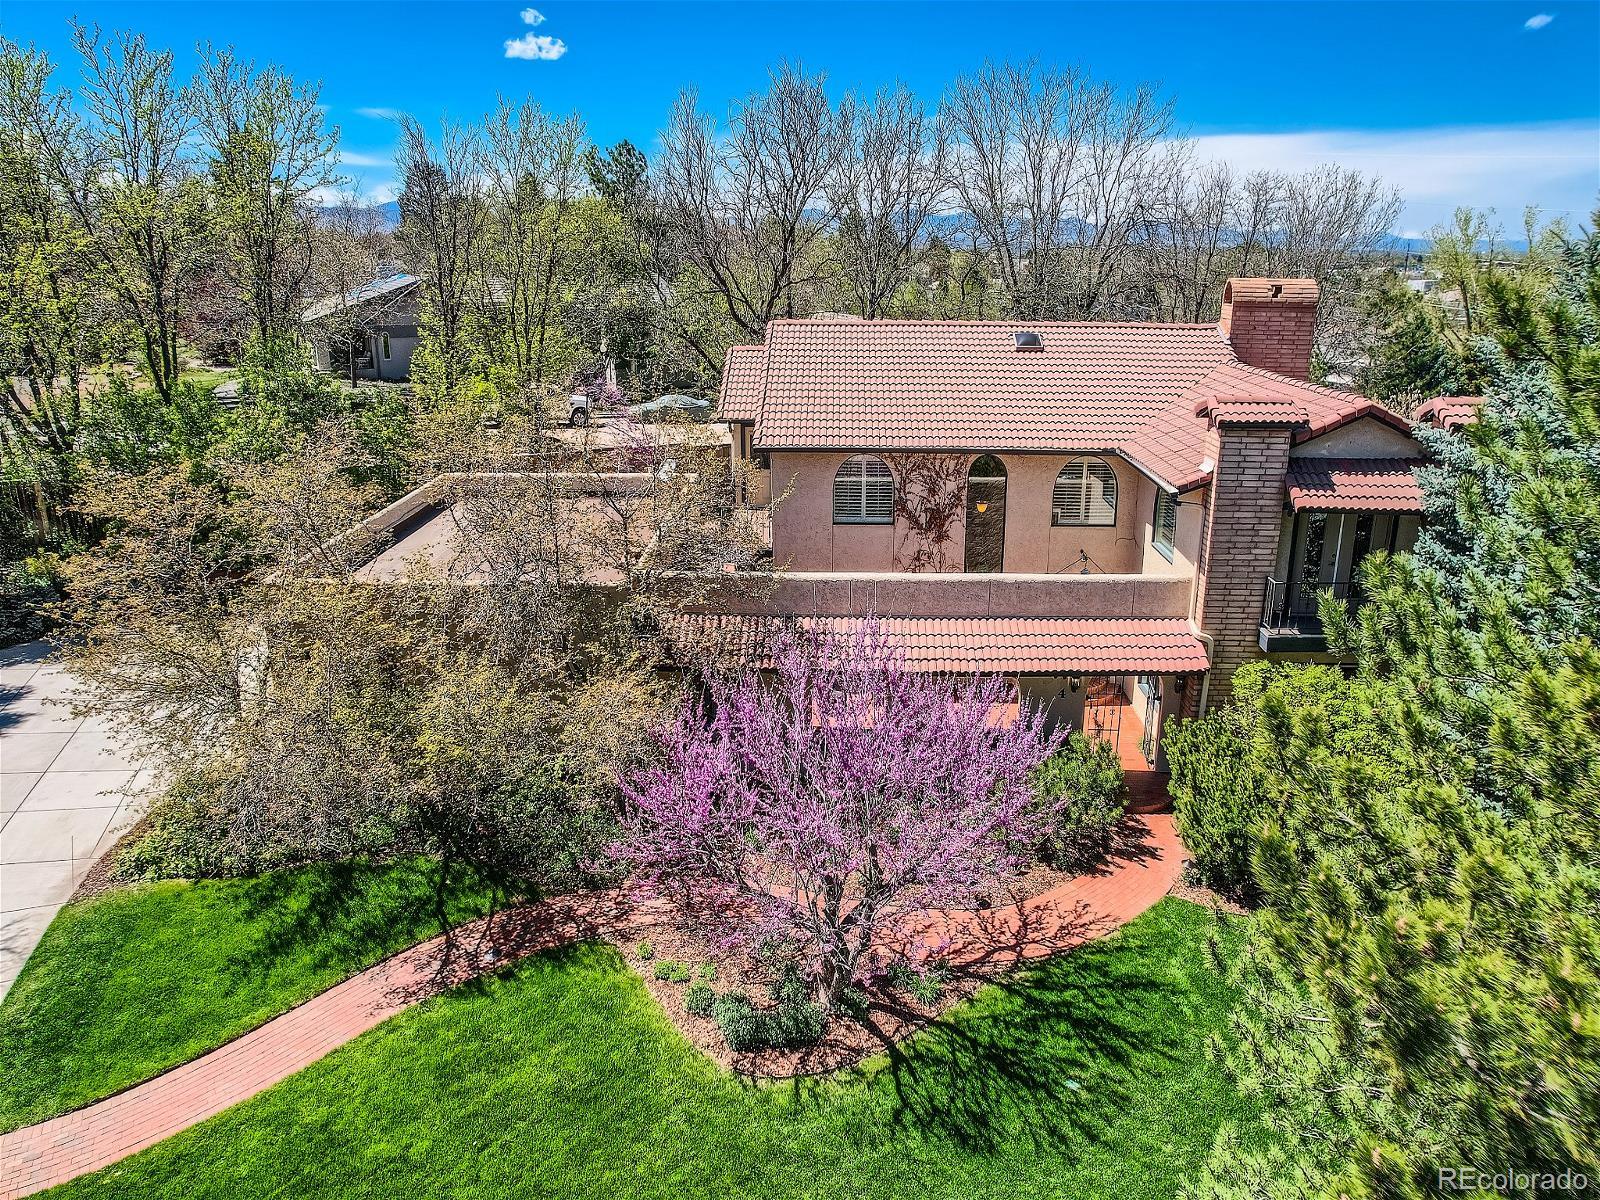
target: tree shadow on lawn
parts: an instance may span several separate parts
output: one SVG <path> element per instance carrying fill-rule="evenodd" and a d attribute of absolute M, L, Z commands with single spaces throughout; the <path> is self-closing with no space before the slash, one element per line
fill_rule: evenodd
<path fill-rule="evenodd" d="M 885 1057 L 855 1073 L 881 1095 L 882 1105 L 870 1105 L 857 1117 L 856 1137 L 881 1140 L 885 1126 L 894 1131 L 943 1137 L 967 1153 L 988 1154 L 1025 1145 L 1077 1158 L 1074 1151 L 1102 1141 L 1141 1099 L 1142 1082 L 1204 1052 L 1183 1014 L 1190 998 L 1162 961 L 1161 947 L 1139 947 L 1124 935 L 1020 968 L 1004 976 L 986 978 L 989 987 L 903 1043 L 895 1044 L 868 1018 L 866 1023 L 884 1041 Z M 794 1081 L 799 1099 L 820 1099 L 819 1080 Z"/>
<path fill-rule="evenodd" d="M 435 859 L 399 863 L 354 859 L 316 865 L 312 868 L 274 871 L 251 879 L 240 900 L 240 915 L 257 926 L 259 933 L 228 962 L 229 968 L 243 975 L 261 972 L 262 965 L 308 955 L 310 968 L 354 968 L 359 964 L 370 964 L 491 910 L 502 901 L 498 893 L 490 904 L 488 885 L 461 866 L 446 872 Z M 403 921 L 415 934 L 403 944 L 395 944 L 395 927 Z"/>

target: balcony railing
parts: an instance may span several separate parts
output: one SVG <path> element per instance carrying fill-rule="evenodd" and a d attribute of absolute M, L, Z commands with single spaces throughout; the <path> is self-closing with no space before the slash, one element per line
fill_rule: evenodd
<path fill-rule="evenodd" d="M 1268 578 L 1265 585 L 1260 630 L 1260 645 L 1263 650 L 1283 652 L 1320 651 L 1326 649 L 1326 639 L 1318 609 L 1322 595 L 1329 592 L 1340 601 L 1351 598 L 1353 585 L 1350 579 L 1320 578 L 1286 581 Z"/>

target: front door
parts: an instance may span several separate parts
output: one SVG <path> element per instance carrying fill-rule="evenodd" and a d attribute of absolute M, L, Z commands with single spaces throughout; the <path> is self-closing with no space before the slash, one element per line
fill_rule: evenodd
<path fill-rule="evenodd" d="M 975 459 L 970 467 L 967 483 L 964 568 L 966 572 L 1000 572 L 1003 568 L 1005 526 L 1006 468 L 996 456 L 986 454 Z"/>
<path fill-rule="evenodd" d="M 1139 678 L 1138 686 L 1145 702 L 1144 715 L 1140 749 L 1147 764 L 1153 767 L 1157 760 L 1160 731 L 1162 700 L 1162 681 L 1160 676 L 1146 675 Z"/>

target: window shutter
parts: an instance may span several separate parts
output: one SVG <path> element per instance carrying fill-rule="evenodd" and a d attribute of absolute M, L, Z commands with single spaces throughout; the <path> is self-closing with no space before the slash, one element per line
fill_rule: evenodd
<path fill-rule="evenodd" d="M 1156 547 L 1171 561 L 1175 543 L 1176 523 L 1176 497 L 1164 491 L 1159 491 L 1157 496 L 1153 540 Z"/>
<path fill-rule="evenodd" d="M 895 505 L 893 476 L 886 463 L 875 457 L 855 456 L 842 463 L 836 472 L 833 488 L 833 518 L 836 523 L 892 523 Z"/>
<path fill-rule="evenodd" d="M 863 515 L 864 520 L 888 522 L 892 521 L 894 513 L 894 487 L 892 475 L 886 463 L 876 457 L 863 460 L 864 473 L 863 488 Z"/>
<path fill-rule="evenodd" d="M 1111 468 L 1105 462 L 1093 461 L 1087 464 L 1085 495 L 1085 506 L 1084 523 L 1094 525 L 1113 525 L 1116 520 L 1116 478 Z"/>
<path fill-rule="evenodd" d="M 1084 520 L 1083 497 L 1084 474 L 1082 462 L 1072 462 L 1062 469 L 1056 480 L 1053 496 L 1053 519 L 1055 524 L 1062 525 L 1082 524 Z"/>
<path fill-rule="evenodd" d="M 853 519 L 859 510 L 860 482 L 859 472 L 851 469 L 856 465 L 853 459 L 841 464 L 836 473 L 833 486 L 833 519 L 837 521 Z"/>
<path fill-rule="evenodd" d="M 1052 504 L 1052 523 L 1058 525 L 1114 525 L 1116 521 L 1117 485 L 1115 473 L 1109 465 L 1097 459 L 1075 459 L 1064 466 L 1054 485 Z"/>

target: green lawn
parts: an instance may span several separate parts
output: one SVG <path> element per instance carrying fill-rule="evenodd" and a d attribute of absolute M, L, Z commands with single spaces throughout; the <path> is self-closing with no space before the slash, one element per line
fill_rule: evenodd
<path fill-rule="evenodd" d="M 539 956 L 495 979 L 425 1002 L 244 1105 L 58 1193 L 70 1197 L 551 1197 L 627 1200 L 638 1197 L 906 1198 L 1056 1197 L 1167 1200 L 1203 1159 L 1220 1120 L 1256 1118 L 1203 1052 L 1206 1036 L 1223 1028 L 1234 995 L 1206 964 L 1204 944 L 1214 918 L 1198 906 L 1169 899 L 1114 937 L 1038 966 L 980 995 L 889 1058 L 828 1082 L 753 1085 L 720 1071 L 679 1036 L 613 948 L 590 943 Z M 1226 950 L 1236 951 L 1241 928 L 1231 920 L 1223 935 Z"/>
<path fill-rule="evenodd" d="M 440 903 L 452 923 L 487 911 L 487 894 L 475 885 L 453 884 L 439 897 L 437 868 L 419 860 L 382 865 L 350 863 L 279 872 L 242 880 L 159 883 L 121 890 L 62 909 L 0 1008 L 0 1128 L 8 1129 L 40 1120 L 128 1087 L 229 1040 L 386 956 L 438 931 Z"/>

